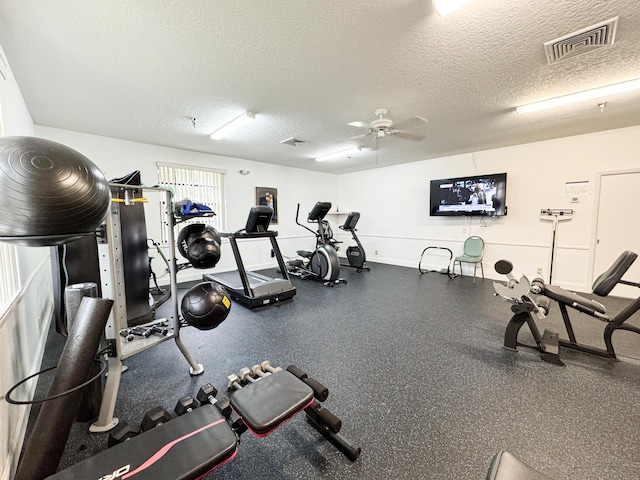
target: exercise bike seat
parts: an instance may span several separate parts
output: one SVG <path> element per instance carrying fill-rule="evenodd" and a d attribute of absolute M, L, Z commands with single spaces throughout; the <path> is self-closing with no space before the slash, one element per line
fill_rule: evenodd
<path fill-rule="evenodd" d="M 606 313 L 606 309 L 605 306 L 598 302 L 586 298 L 557 286 L 551 285 L 545 285 L 543 293 L 549 298 L 563 304 L 570 306 L 579 310 L 583 311 L 582 307 L 588 310 L 602 314 Z"/>
<path fill-rule="evenodd" d="M 288 371 L 284 370 L 269 375 L 230 394 L 230 403 L 233 409 L 252 433 L 258 437 L 264 437 L 292 417 L 312 404 L 314 400 L 313 391 L 309 386 Z"/>

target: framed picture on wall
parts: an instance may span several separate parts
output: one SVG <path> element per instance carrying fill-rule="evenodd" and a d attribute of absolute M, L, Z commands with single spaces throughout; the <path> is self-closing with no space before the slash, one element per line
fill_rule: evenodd
<path fill-rule="evenodd" d="M 256 205 L 265 205 L 269 206 L 273 208 L 273 215 L 271 221 L 272 224 L 278 224 L 277 195 L 277 189 L 269 187 L 255 187 L 255 201 Z"/>

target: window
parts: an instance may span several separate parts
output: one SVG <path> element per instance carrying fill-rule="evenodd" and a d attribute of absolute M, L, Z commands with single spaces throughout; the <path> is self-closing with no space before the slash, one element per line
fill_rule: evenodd
<path fill-rule="evenodd" d="M 176 239 L 180 229 L 190 223 L 208 223 L 221 232 L 226 230 L 225 171 L 201 167 L 172 164 L 157 162 L 158 184 L 164 187 L 169 187 L 174 191 L 173 201 L 178 202 L 186 199 L 208 206 L 217 214 L 212 217 L 195 218 L 175 226 L 174 236 Z M 162 236 L 162 242 L 167 243 L 167 232 L 163 229 Z"/>
<path fill-rule="evenodd" d="M 4 313 L 17 293 L 19 292 L 20 286 L 15 245 L 0 242 L 0 316 Z M 6 66 L 6 62 L 2 56 L 0 56 L 0 74 L 3 79 L 6 79 L 6 74 L 1 70 Z M 0 103 L 0 136 L 4 136 L 4 132 L 2 114 L 2 106 Z"/>
<path fill-rule="evenodd" d="M 20 289 L 16 255 L 16 251 L 14 245 L 5 243 L 0 243 L 0 316 L 4 312 Z"/>

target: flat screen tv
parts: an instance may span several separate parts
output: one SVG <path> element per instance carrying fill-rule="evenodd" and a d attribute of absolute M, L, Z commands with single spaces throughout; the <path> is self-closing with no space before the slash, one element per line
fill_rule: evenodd
<path fill-rule="evenodd" d="M 507 178 L 507 173 L 478 175 L 446 179 L 432 180 L 430 186 L 430 216 L 462 216 L 466 215 L 491 216 L 506 216 L 507 210 L 505 203 Z"/>

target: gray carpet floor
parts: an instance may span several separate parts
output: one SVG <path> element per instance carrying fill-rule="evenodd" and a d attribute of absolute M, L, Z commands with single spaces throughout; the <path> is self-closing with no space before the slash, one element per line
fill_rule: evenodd
<path fill-rule="evenodd" d="M 493 454 L 506 449 L 552 479 L 640 479 L 640 461 L 637 451 L 640 441 L 640 363 L 640 336 L 620 331 L 613 339 L 624 361 L 612 361 L 569 350 L 561 350 L 565 368 L 542 362 L 535 351 L 523 349 L 515 353 L 502 348 L 504 329 L 511 315 L 510 305 L 493 295 L 492 281 L 458 277 L 452 280 L 438 273 L 420 274 L 417 269 L 370 263 L 371 272 L 342 271 L 349 283 L 330 288 L 311 280 L 291 279 L 299 291 L 291 302 L 257 311 L 234 304 L 226 321 L 214 330 L 181 329 L 181 338 L 205 371 L 200 377 L 190 377 L 187 364 L 172 340 L 125 360 L 129 370 L 122 375 L 115 416 L 138 424 L 146 410 L 160 404 L 171 410 L 177 399 L 186 394 L 194 395 L 200 385 L 210 382 L 223 391 L 227 375 L 267 359 L 280 367 L 295 364 L 328 386 L 331 393 L 325 405 L 343 420 L 342 435 L 362 448 L 361 458 L 352 463 L 308 425 L 301 414 L 263 439 L 247 433 L 243 434 L 236 458 L 208 475 L 206 479 L 484 479 Z M 75 423 L 60 466 L 60 470 L 106 448 L 106 434 L 88 434 L 86 423 Z M 600 346 L 604 324 L 576 312 L 574 321 L 577 335 L 585 343 Z M 558 306 L 540 328 L 561 328 Z M 609 297 L 603 301 L 614 314 L 629 301 Z M 51 337 L 46 356 L 52 361 L 60 347 L 60 340 Z M 520 334 L 523 342 L 531 339 L 525 326 Z"/>

